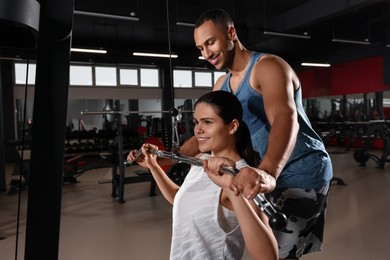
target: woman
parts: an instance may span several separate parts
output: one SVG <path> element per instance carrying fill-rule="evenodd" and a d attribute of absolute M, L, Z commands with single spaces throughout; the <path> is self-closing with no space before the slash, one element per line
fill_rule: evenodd
<path fill-rule="evenodd" d="M 253 202 L 246 199 L 236 190 L 232 191 L 229 187 L 234 177 L 230 174 L 217 175 L 206 172 L 208 161 L 212 158 L 219 169 L 228 162 L 229 166 L 238 168 L 254 166 L 255 158 L 251 144 L 249 131 L 242 119 L 243 112 L 240 103 L 233 94 L 223 91 L 214 91 L 201 96 L 195 104 L 194 111 L 195 135 L 199 142 L 199 148 L 202 153 L 198 157 L 204 160 L 204 167 L 192 166 L 181 186 L 175 185 L 157 163 L 155 154 L 149 151 L 159 149 L 153 144 L 143 144 L 142 149 L 144 157 L 138 163 L 143 166 L 149 168 L 164 197 L 173 205 L 173 230 L 170 259 L 204 259 L 241 259 L 246 245 L 249 253 L 253 259 L 278 259 L 277 242 L 268 224 L 266 216 L 257 208 Z M 134 159 L 132 152 L 128 159 Z"/>

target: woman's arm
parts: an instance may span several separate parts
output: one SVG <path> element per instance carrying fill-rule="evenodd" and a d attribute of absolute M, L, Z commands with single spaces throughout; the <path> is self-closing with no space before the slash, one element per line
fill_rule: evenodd
<path fill-rule="evenodd" d="M 249 201 L 234 187 L 232 191 L 230 187 L 233 180 L 233 175 L 229 174 L 216 174 L 208 169 L 208 161 L 205 159 L 204 167 L 209 177 L 214 183 L 222 188 L 222 192 L 220 198 L 221 205 L 235 212 L 238 221 L 249 253 L 253 259 L 278 259 L 278 248 L 276 238 L 275 238 L 271 229 L 268 224 L 268 219 L 257 207 L 253 201 Z M 228 165 L 233 166 L 229 160 L 222 160 L 221 158 L 219 165 Z"/>
<path fill-rule="evenodd" d="M 152 174 L 155 181 L 163 195 L 172 205 L 175 196 L 180 187 L 172 181 L 159 165 L 157 162 L 157 156 L 149 151 L 152 150 L 157 150 L 158 148 L 157 146 L 150 144 L 144 144 L 141 149 L 144 156 L 143 161 L 137 162 L 142 166 L 148 168 Z"/>
<path fill-rule="evenodd" d="M 267 217 L 261 212 L 257 208 L 254 203 L 247 200 L 241 194 L 237 196 L 228 187 L 223 189 L 224 192 L 230 201 L 238 221 L 249 253 L 253 259 L 278 259 L 278 249 L 277 242 L 270 227 L 266 223 Z"/>

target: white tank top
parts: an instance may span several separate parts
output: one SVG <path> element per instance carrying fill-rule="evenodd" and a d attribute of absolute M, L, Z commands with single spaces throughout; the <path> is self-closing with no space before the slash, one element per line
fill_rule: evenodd
<path fill-rule="evenodd" d="M 227 209 L 220 205 L 219 200 L 220 200 L 221 188 L 211 181 L 202 168 L 204 167 L 192 166 L 174 199 L 173 206 L 173 225 L 170 260 L 208 260 L 241 259 L 242 257 L 245 245 L 239 225 L 234 212 Z M 235 163 L 238 169 L 248 165 L 243 159 Z M 201 159 L 207 158 L 210 155 L 204 154 Z"/>

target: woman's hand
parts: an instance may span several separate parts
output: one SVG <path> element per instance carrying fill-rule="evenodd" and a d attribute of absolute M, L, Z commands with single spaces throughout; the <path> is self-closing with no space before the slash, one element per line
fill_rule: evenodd
<path fill-rule="evenodd" d="M 142 145 L 141 150 L 143 155 L 143 159 L 138 162 L 141 166 L 149 168 L 153 166 L 157 165 L 157 155 L 151 152 L 151 151 L 156 150 L 158 150 L 158 146 L 152 144 L 146 143 Z"/>
<path fill-rule="evenodd" d="M 156 146 L 148 143 L 144 143 L 146 144 L 143 144 L 140 150 L 134 150 L 130 151 L 127 157 L 127 160 L 132 162 L 136 162 L 141 166 L 147 168 L 158 163 L 156 161 L 157 156 L 155 154 L 151 153 L 152 150 L 156 150 L 159 148 Z M 137 153 L 141 152 L 141 154 L 136 155 L 138 154 Z"/>
<path fill-rule="evenodd" d="M 205 170 L 209 177 L 214 183 L 222 188 L 227 188 L 231 186 L 233 179 L 234 176 L 231 174 L 225 174 L 221 171 L 222 167 L 226 166 L 235 167 L 235 162 L 229 158 L 221 157 L 210 156 L 208 159 L 204 160 L 203 168 Z"/>
<path fill-rule="evenodd" d="M 206 159 L 204 162 L 204 167 L 207 174 L 212 181 L 217 185 L 224 189 L 229 189 L 229 188 L 232 184 L 233 179 L 234 177 L 233 175 L 228 173 L 224 174 L 225 173 L 214 174 L 213 171 L 206 170 L 208 166 L 208 162 Z"/>
<path fill-rule="evenodd" d="M 128 155 L 127 157 L 127 161 L 133 163 L 133 162 L 137 162 L 137 164 L 139 160 L 141 160 L 140 156 L 141 157 L 142 156 L 143 157 L 143 155 L 138 156 L 136 159 L 136 154 L 137 154 L 139 150 L 131 150 Z M 143 158 L 141 159 L 143 160 Z"/>
<path fill-rule="evenodd" d="M 225 173 L 221 172 L 222 167 L 227 166 L 234 167 L 235 169 L 235 162 L 229 158 L 223 157 L 210 156 L 207 160 L 206 158 L 207 164 L 205 168 L 204 166 L 205 171 L 210 174 L 217 175 L 222 175 Z"/>

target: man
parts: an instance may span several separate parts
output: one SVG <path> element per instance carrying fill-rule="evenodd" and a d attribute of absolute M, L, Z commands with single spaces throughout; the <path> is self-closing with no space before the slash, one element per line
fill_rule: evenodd
<path fill-rule="evenodd" d="M 229 73 L 218 79 L 213 89 L 231 92 L 237 96 L 244 108 L 244 120 L 250 129 L 253 147 L 259 153 L 261 161 L 257 168 L 243 168 L 235 178 L 233 184 L 245 197 L 252 200 L 257 193 L 266 193 L 267 197 L 288 217 L 288 225 L 284 231 L 275 231 L 274 233 L 278 241 L 280 259 L 299 259 L 303 254 L 322 250 L 322 243 L 325 213 L 329 187 L 333 175 L 331 161 L 322 141 L 312 128 L 302 106 L 301 88 L 299 80 L 292 68 L 281 58 L 274 55 L 248 51 L 239 40 L 231 16 L 221 9 L 215 9 L 203 13 L 196 22 L 194 33 L 195 44 L 205 59 L 218 69 L 227 69 Z M 193 155 L 197 153 L 197 140 L 193 137 L 180 148 L 180 153 L 187 155 Z M 223 163 L 217 158 L 213 161 L 209 161 L 209 172 L 216 174 Z"/>

